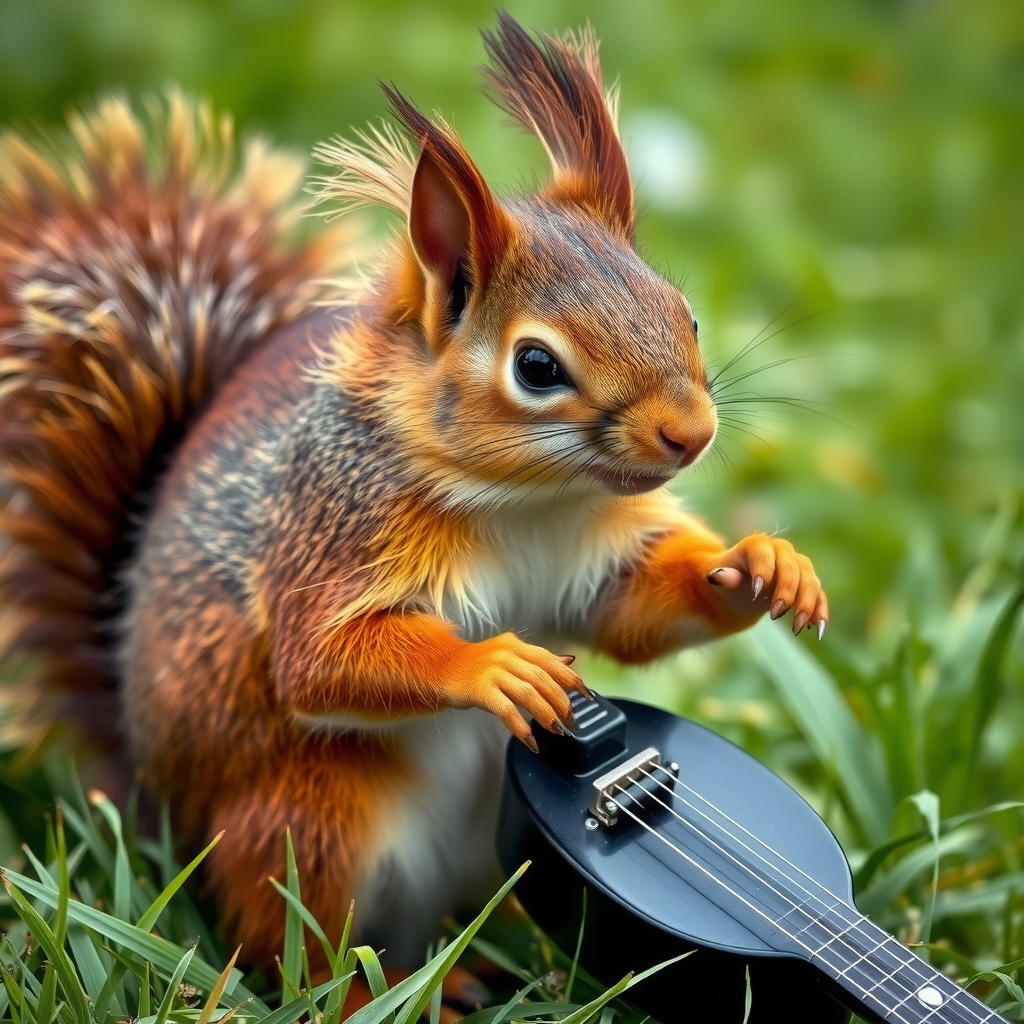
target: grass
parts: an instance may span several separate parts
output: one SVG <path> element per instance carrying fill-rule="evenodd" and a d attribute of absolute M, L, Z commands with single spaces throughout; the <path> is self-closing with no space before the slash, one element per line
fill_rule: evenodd
<path fill-rule="evenodd" d="M 769 759 L 811 799 L 844 843 L 852 863 L 860 908 L 1012 1020 L 1024 1018 L 1024 994 L 1017 975 L 1024 966 L 1024 875 L 1017 726 L 1023 712 L 1020 663 L 1014 644 L 1024 600 L 1024 579 L 990 546 L 949 605 L 925 617 L 910 615 L 887 656 L 869 668 L 849 653 L 808 645 L 767 622 L 734 644 L 727 656 L 759 669 L 792 733 L 763 722 Z M 286 933 L 275 979 L 259 973 L 245 979 L 221 944 L 207 909 L 192 900 L 188 883 L 215 842 L 180 869 L 166 811 L 156 839 L 137 834 L 135 793 L 124 817 L 103 793 L 84 793 L 72 767 L 61 770 L 59 745 L 28 770 L 27 752 L 10 752 L 3 763 L 4 807 L 46 824 L 34 848 L 24 844 L 21 869 L 5 868 L 5 932 L 0 949 L 0 1019 L 17 1024 L 106 1024 L 131 1018 L 149 1024 L 207 1024 L 236 1017 L 247 1024 L 280 1024 L 301 1019 L 320 1024 L 340 1023 L 345 994 L 356 971 L 361 969 L 376 998 L 347 1019 L 354 1024 L 410 1024 L 424 1014 L 437 1024 L 440 982 L 461 956 L 484 956 L 505 970 L 506 986 L 494 1005 L 470 1015 L 474 1024 L 530 1018 L 580 1024 L 587 1020 L 637 1019 L 620 997 L 642 976 L 628 977 L 602 991 L 576 962 L 558 951 L 504 899 L 517 878 L 502 888 L 473 921 L 441 940 L 418 972 L 389 989 L 374 949 L 331 944 L 303 903 L 289 836 L 287 877 L 274 883 L 286 908 Z M 318 942 L 330 967 L 331 979 L 314 986 L 304 942 Z M 686 656 L 659 671 L 685 671 Z M 793 757 L 793 744 L 805 746 L 805 757 Z M 53 813 L 40 814 L 40 802 L 51 802 Z"/>
<path fill-rule="evenodd" d="M 681 167 L 701 171 L 703 184 L 685 204 L 659 194 L 653 172 L 639 173 L 642 247 L 657 267 L 684 279 L 713 372 L 751 343 L 746 359 L 725 372 L 721 460 L 706 460 L 684 485 L 690 504 L 731 538 L 763 528 L 783 530 L 816 561 L 834 613 L 824 644 L 789 638 L 780 623 L 636 674 L 581 656 L 585 677 L 600 690 L 649 699 L 708 725 L 750 750 L 800 790 L 839 837 L 853 865 L 860 906 L 1011 1017 L 1020 1017 L 1019 962 L 1024 955 L 1024 874 L 1020 799 L 1024 798 L 1024 655 L 1018 563 L 1024 551 L 1023 289 L 1024 212 L 1020 9 L 1014 0 L 920 3 L 705 0 L 652 4 L 646 14 L 603 0 L 510 1 L 509 10 L 527 24 L 558 31 L 590 19 L 601 36 L 608 77 L 622 79 L 623 134 L 640 168 L 656 166 L 642 126 L 654 115 L 697 146 Z M 545 169 L 539 146 L 499 126 L 500 115 L 476 93 L 472 67 L 483 58 L 476 28 L 494 23 L 491 0 L 366 3 L 85 0 L 74 11 L 58 0 L 0 0 L 0 122 L 59 121 L 68 102 L 121 87 L 135 98 L 172 80 L 212 98 L 247 130 L 265 130 L 300 149 L 383 113 L 376 80 L 394 81 L 428 109 L 439 107 L 457 126 L 490 180 L 506 187 Z M 41 750 L 5 734 L 0 761 L 0 862 L 61 893 L 55 808 L 64 808 L 71 899 L 131 928 L 177 874 L 173 837 L 139 838 L 126 812 L 119 846 L 112 807 L 80 800 L 59 749 Z M 69 917 L 64 948 L 85 992 L 118 969 L 117 1006 L 128 1016 L 157 1016 L 185 947 L 200 938 L 181 982 L 168 1015 L 200 1014 L 230 956 L 188 884 L 174 894 L 154 926 L 162 954 L 130 930 L 112 938 Z M 482 925 L 472 944 L 508 969 L 504 1001 L 525 986 L 538 1006 L 565 996 L 572 965 L 503 903 Z M 12 902 L 1 908 L 9 974 L 38 1020 L 38 996 L 66 1018 L 74 1006 L 37 942 L 26 957 L 26 924 Z M 268 1005 L 279 1005 L 284 979 L 228 976 L 217 1015 L 242 1004 L 241 983 Z M 568 995 L 585 1002 L 601 993 L 580 973 Z M 293 940 L 283 963 L 292 982 L 304 987 Z M 55 881 L 44 882 L 20 845 L 25 841 Z M 57 935 L 58 915 L 23 889 Z M 206 987 L 189 980 L 206 964 Z"/>
<path fill-rule="evenodd" d="M 303 903 L 289 835 L 287 884 L 274 883 L 286 908 L 286 932 L 278 966 L 280 987 L 268 988 L 267 978 L 256 976 L 262 995 L 248 987 L 235 963 L 238 951 L 226 956 L 183 888 L 220 836 L 182 870 L 174 863 L 165 815 L 159 842 L 135 838 L 131 820 L 125 821 L 103 793 L 83 794 L 71 772 L 71 796 L 58 796 L 52 823 L 47 825 L 45 861 L 25 846 L 25 854 L 34 877 L 8 868 L 3 871 L 7 925 L 0 948 L 0 1018 L 18 1024 L 101 1024 L 129 1019 L 145 1024 L 208 1024 L 236 1018 L 249 1024 L 284 1024 L 303 1019 L 323 1024 L 339 1023 L 350 981 L 360 968 L 376 998 L 346 1019 L 354 1024 L 413 1024 L 424 1012 L 437 1024 L 441 983 L 528 866 L 522 867 L 468 925 L 430 951 L 423 967 L 389 989 L 376 953 L 370 946 L 349 946 L 351 914 L 339 947 L 334 948 Z M 498 956 L 525 983 L 505 1003 L 470 1015 L 477 1024 L 550 1016 L 555 1009 L 562 1024 L 579 1024 L 597 1015 L 610 1022 L 606 1006 L 648 974 L 630 975 L 581 1004 L 558 998 L 552 979 L 566 976 L 550 970 L 533 977 L 529 967 L 502 953 Z M 330 970 L 330 979 L 314 985 L 305 945 L 306 935 L 321 946 Z M 168 880 L 158 891 L 156 877 Z M 68 833 L 77 840 L 68 848 Z"/>

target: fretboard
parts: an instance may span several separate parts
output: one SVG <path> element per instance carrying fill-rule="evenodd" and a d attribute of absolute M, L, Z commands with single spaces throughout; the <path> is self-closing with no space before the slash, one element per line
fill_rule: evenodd
<path fill-rule="evenodd" d="M 895 1024 L 974 1024 L 1005 1020 L 994 1011 L 916 955 L 900 942 L 844 902 L 829 908 L 822 907 L 812 910 L 805 904 L 792 908 L 779 922 L 806 958 L 873 1013 Z"/>

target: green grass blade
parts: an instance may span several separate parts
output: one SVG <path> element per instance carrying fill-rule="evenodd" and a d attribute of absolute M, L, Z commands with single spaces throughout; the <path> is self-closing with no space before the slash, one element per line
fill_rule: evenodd
<path fill-rule="evenodd" d="M 292 1000 L 267 1016 L 262 1016 L 258 1024 L 291 1024 L 308 1011 L 310 999 L 315 1003 L 325 995 L 331 992 L 345 982 L 351 980 L 352 974 L 348 973 L 337 978 L 332 979 L 316 987 L 309 993 Z"/>
<path fill-rule="evenodd" d="M 56 886 L 58 882 L 53 877 L 46 865 L 37 857 L 27 844 L 21 844 L 21 848 L 40 880 Z"/>
<path fill-rule="evenodd" d="M 503 1018 L 499 1016 L 500 1007 L 489 1007 L 474 1012 L 463 1018 L 460 1024 L 500 1024 L 501 1019 L 514 1021 L 529 1020 L 537 1017 L 552 1018 L 560 1023 L 563 1016 L 573 1012 L 578 1009 L 578 1005 L 561 1002 L 538 1002 L 517 1005 L 509 1015 Z"/>
<path fill-rule="evenodd" d="M 12 1024 L 21 1024 L 23 999 L 21 989 L 9 975 L 6 970 L 0 970 L 0 978 L 3 982 L 6 994 L 8 998 L 12 1021 Z"/>
<path fill-rule="evenodd" d="M 399 1024 L 411 1024 L 417 1020 L 429 1001 L 433 991 L 462 954 L 475 934 L 529 866 L 528 861 L 516 871 L 465 930 L 427 964 L 393 987 L 382 997 L 358 1010 L 347 1019 L 346 1024 L 378 1024 L 399 1007 L 403 1006 Z"/>
<path fill-rule="evenodd" d="M 61 798 L 56 802 L 65 820 L 74 830 L 87 847 L 108 878 L 112 881 L 114 870 L 114 855 L 94 823 L 88 804 L 79 787 L 78 794 L 84 806 L 80 811 Z M 77 773 L 75 779 L 77 783 Z"/>
<path fill-rule="evenodd" d="M 349 956 L 348 945 L 350 937 L 354 915 L 354 899 L 350 904 L 332 973 L 335 978 L 341 974 L 354 971 L 355 965 L 355 958 Z M 350 982 L 347 982 L 331 992 L 325 1004 L 323 1024 L 339 1024 L 341 1014 L 348 991 Z"/>
<path fill-rule="evenodd" d="M 338 958 L 343 957 L 347 954 L 353 923 L 355 906 L 355 902 L 353 899 L 350 904 L 337 954 Z"/>
<path fill-rule="evenodd" d="M 939 798 L 927 788 L 907 798 L 916 807 L 925 820 L 932 843 L 933 855 L 932 879 L 930 892 L 921 926 L 921 942 L 928 943 L 931 939 L 931 932 L 938 887 L 940 855 L 939 851 L 940 829 L 940 809 Z"/>
<path fill-rule="evenodd" d="M 512 976 L 528 982 L 532 977 L 508 952 L 493 943 L 475 936 L 470 944 L 470 948 L 490 962 Z"/>
<path fill-rule="evenodd" d="M 745 966 L 745 984 L 744 1007 L 744 1012 L 742 1024 L 748 1024 L 749 1019 L 752 1007 L 752 990 L 750 978 L 749 964 Z"/>
<path fill-rule="evenodd" d="M 152 989 L 151 968 L 150 962 L 146 961 L 144 965 L 144 973 L 141 982 L 139 1002 L 139 1017 L 148 1017 L 151 1012 L 151 993 Z"/>
<path fill-rule="evenodd" d="M 286 853 L 287 857 L 286 876 L 286 889 L 294 898 L 294 902 L 287 902 L 286 913 L 282 965 L 286 975 L 298 985 L 301 981 L 303 934 L 303 924 L 301 916 L 295 905 L 301 905 L 301 892 L 290 827 L 286 831 Z"/>
<path fill-rule="evenodd" d="M 62 944 L 58 945 L 54 933 L 20 890 L 12 882 L 5 870 L 2 875 L 4 885 L 19 915 L 26 923 L 44 950 L 56 975 L 76 1021 L 87 1024 L 91 1021 L 87 998 L 71 960 Z M 54 903 L 61 903 L 58 895 Z M 67 898 L 63 902 L 67 909 Z"/>
<path fill-rule="evenodd" d="M 811 748 L 822 764 L 832 765 L 850 810 L 870 845 L 879 845 L 888 837 L 895 803 L 886 775 L 875 748 L 851 711 L 833 677 L 804 648 L 800 642 L 766 618 L 748 634 L 748 640 L 762 668 L 774 685 Z"/>
<path fill-rule="evenodd" d="M 104 950 L 111 958 L 125 967 L 128 972 L 141 982 L 147 975 L 148 961 L 143 960 L 130 951 L 114 949 L 109 947 Z"/>
<path fill-rule="evenodd" d="M 387 993 L 388 987 L 379 959 L 373 949 L 368 946 L 353 947 L 353 952 L 363 969 L 369 988 L 374 999 L 378 999 Z M 380 1018 L 383 1022 L 391 1022 L 394 1018 L 394 1013 L 389 1013 Z"/>
<path fill-rule="evenodd" d="M 437 987 L 431 995 L 429 1006 L 428 1024 L 440 1024 L 440 1016 L 441 1012 L 443 995 L 441 987 Z M 432 946 L 428 951 L 428 962 L 433 954 Z"/>
<path fill-rule="evenodd" d="M 560 1024 L 584 1024 L 608 1003 L 628 989 L 633 979 L 633 974 L 627 974 L 618 982 L 590 1002 L 580 1007 L 561 1020 Z"/>
<path fill-rule="evenodd" d="M 337 955 L 326 936 L 322 928 L 310 911 L 303 905 L 298 897 L 280 884 L 276 879 L 271 878 L 270 883 L 287 902 L 289 906 L 299 916 L 300 924 L 304 922 L 321 944 L 333 974 L 337 958 Z"/>
<path fill-rule="evenodd" d="M 895 837 L 872 850 L 865 862 L 854 875 L 854 887 L 856 893 L 860 893 L 866 888 L 889 855 L 902 847 L 916 842 L 927 837 L 928 833 L 924 828 L 914 832 Z"/>
<path fill-rule="evenodd" d="M 70 886 L 68 870 L 66 842 L 61 815 L 58 808 L 56 815 L 56 825 L 58 885 L 58 900 L 55 921 L 53 929 L 55 943 L 60 949 L 64 947 L 67 931 L 67 924 L 68 904 L 70 896 Z"/>
<path fill-rule="evenodd" d="M 169 974 L 173 971 L 181 956 L 181 947 L 104 912 L 73 900 L 68 909 L 70 918 L 90 928 L 110 941 L 124 945 L 143 960 L 148 960 L 157 968 Z M 204 991 L 211 991 L 217 980 L 220 972 L 197 958 L 190 963 L 185 979 Z M 31 896 L 55 907 L 56 894 L 52 889 L 12 871 L 6 871 L 7 877 Z M 258 1013 L 268 1013 L 270 1008 L 239 982 L 229 982 L 227 994 L 243 998 L 251 998 L 253 1009 Z"/>
<path fill-rule="evenodd" d="M 576 947 L 564 992 L 565 1001 L 570 1002 L 579 962 L 584 935 L 587 904 L 587 891 L 584 886 L 582 897 L 582 908 L 580 925 Z"/>
<path fill-rule="evenodd" d="M 693 952 L 688 952 L 660 963 L 638 974 L 629 973 L 619 981 L 589 1003 L 585 1004 L 565 1017 L 559 1024 L 584 1024 L 610 1001 L 661 970 L 690 956 Z"/>
<path fill-rule="evenodd" d="M 1004 974 L 1012 974 L 1024 968 L 1024 957 L 992 968 L 992 970 L 1000 972 Z M 969 985 L 980 978 L 984 972 L 976 972 L 968 975 L 964 983 L 965 985 Z"/>
<path fill-rule="evenodd" d="M 931 963 L 941 968 L 950 963 L 955 964 L 966 978 L 973 978 L 978 972 L 977 966 L 971 961 L 947 946 L 934 943 L 910 943 L 909 948 L 927 950 L 931 956 Z"/>
<path fill-rule="evenodd" d="M 998 980 L 1003 986 L 1007 992 L 1016 1002 L 1016 1006 L 1010 1011 L 1013 1015 L 1012 1019 L 1021 1020 L 1024 1015 L 1024 992 L 1018 983 L 1007 974 L 997 970 L 990 970 L 978 974 L 974 980 Z"/>
<path fill-rule="evenodd" d="M 55 1013 L 57 978 L 57 973 L 52 963 L 44 965 L 43 972 L 43 980 L 41 992 L 37 1005 L 36 1012 L 37 1021 L 41 1024 L 50 1024 L 54 1017 Z"/>
<path fill-rule="evenodd" d="M 112 1006 L 115 1015 L 124 1013 L 119 996 L 122 981 L 127 970 L 124 962 L 115 962 L 111 969 L 96 1001 L 94 1007 L 95 1015 L 98 1021 L 103 1021 L 106 1017 L 108 1006 Z"/>
<path fill-rule="evenodd" d="M 490 1019 L 496 1024 L 510 1018 L 522 1004 L 524 999 L 541 983 L 538 978 L 517 991 L 497 1013 Z M 567 999 L 564 1004 L 567 1008 L 573 1004 Z M 436 992 L 441 992 L 439 987 Z"/>
<path fill-rule="evenodd" d="M 169 1015 L 180 984 L 195 953 L 194 947 L 185 952 L 179 961 L 168 983 L 166 990 L 155 1015 L 155 1024 L 166 1024 Z"/>
<path fill-rule="evenodd" d="M 1019 611 L 1024 603 L 1024 586 L 1019 586 L 1010 596 L 998 617 L 985 643 L 978 665 L 968 705 L 964 710 L 965 745 L 966 749 L 961 777 L 959 807 L 964 808 L 969 806 L 973 791 L 984 731 L 994 713 L 1002 688 L 1000 669 L 1005 653 L 1014 633 Z"/>
<path fill-rule="evenodd" d="M 68 941 L 79 973 L 81 977 L 86 991 L 94 1005 L 102 989 L 108 972 L 87 930 L 80 925 L 72 923 L 68 929 Z"/>
<path fill-rule="evenodd" d="M 166 937 L 180 943 L 199 937 L 198 951 L 208 962 L 220 969 L 223 965 L 223 957 L 206 924 L 183 888 L 179 888 L 169 909 L 170 920 L 163 918 L 164 923 L 161 929 Z M 137 842 L 137 849 L 159 867 L 160 885 L 165 887 L 173 884 L 181 869 L 173 858 L 169 818 L 166 806 L 163 806 L 161 821 L 161 839 L 159 843 L 141 837 Z M 149 898 L 150 904 L 159 896 L 154 892 Z"/>
<path fill-rule="evenodd" d="M 970 826 L 941 837 L 935 847 L 931 844 L 917 848 L 909 853 L 887 872 L 878 875 L 874 885 L 858 897 L 858 905 L 861 911 L 869 915 L 878 913 L 887 908 L 894 899 L 911 885 L 920 874 L 933 866 L 936 856 L 943 857 L 958 853 L 968 853 L 983 837 L 983 831 L 980 826 Z"/>
<path fill-rule="evenodd" d="M 140 917 L 137 923 L 138 927 L 146 931 L 151 931 L 156 924 L 161 914 L 175 894 L 220 840 L 224 833 L 221 832 L 184 868 L 167 884 L 163 890 Z"/>
<path fill-rule="evenodd" d="M 133 887 L 138 888 L 133 876 L 123 836 L 121 816 L 117 809 L 105 794 L 98 790 L 92 790 L 89 794 L 90 803 L 100 811 L 114 835 L 115 843 L 113 886 L 113 911 L 115 916 L 124 921 L 130 921 L 133 898 Z"/>
<path fill-rule="evenodd" d="M 62 990 L 68 1001 L 76 1020 L 86 1024 L 91 1020 L 88 1000 L 66 949 L 57 944 L 54 934 L 35 908 L 7 876 L 7 872 L 3 870 L 2 875 L 4 887 L 19 916 L 27 925 L 45 952 Z M 59 895 L 55 902 L 59 903 Z"/>

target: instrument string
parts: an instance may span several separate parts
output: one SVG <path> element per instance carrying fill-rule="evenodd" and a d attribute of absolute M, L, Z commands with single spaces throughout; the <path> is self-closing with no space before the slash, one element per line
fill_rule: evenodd
<path fill-rule="evenodd" d="M 834 901 L 834 905 L 829 907 L 828 902 L 735 835 L 709 815 L 642 767 L 640 771 L 672 798 L 689 808 L 780 875 L 788 883 L 803 891 L 807 896 L 825 908 L 824 915 L 834 913 L 847 928 L 832 937 L 821 947 L 822 951 L 834 942 L 840 941 L 855 953 L 863 953 L 854 943 L 846 938 L 846 934 L 856 928 L 864 926 L 882 940 L 868 955 L 878 952 L 890 942 L 896 943 L 891 936 L 853 908 L 841 897 L 816 880 L 701 794 L 669 774 L 661 765 L 655 766 L 723 818 L 735 826 L 779 860 L 795 870 Z M 890 947 L 885 950 L 898 965 L 897 971 L 907 968 L 921 984 L 933 981 L 936 971 L 909 951 L 910 960 L 904 960 Z M 708 840 L 713 840 L 652 793 L 651 797 L 677 819 Z M 714 844 L 731 859 L 760 878 L 749 866 L 718 845 Z M 984 1019 L 972 1007 L 966 1006 L 962 1009 L 973 1011 L 976 1020 Z M 911 995 L 919 989 L 919 985 L 911 990 Z M 783 896 L 792 903 L 792 896 Z"/>
<path fill-rule="evenodd" d="M 777 928 L 792 941 L 805 950 L 811 960 L 815 952 L 794 934 L 789 932 L 773 918 L 730 886 L 713 872 L 677 846 L 668 838 L 637 815 L 613 796 L 609 795 L 609 799 L 622 811 L 638 824 L 715 883 L 723 888 L 729 895 L 738 900 L 773 927 Z M 900 1024 L 915 1024 L 897 1011 L 883 1005 L 885 1011 L 892 1014 Z M 866 1001 L 873 996 L 870 991 L 851 979 L 851 984 L 861 992 L 862 998 Z M 620 785 L 616 784 L 615 788 L 633 802 L 640 803 Z M 881 1000 L 875 995 L 874 1001 L 881 1004 Z"/>
<path fill-rule="evenodd" d="M 873 926 L 884 939 L 867 952 L 846 938 L 848 931 L 868 921 L 859 914 L 852 920 L 840 912 L 839 918 L 847 927 L 840 932 L 830 935 L 824 944 L 812 949 L 799 936 L 815 925 L 828 927 L 826 914 L 852 909 L 842 900 L 755 836 L 707 799 L 681 783 L 687 789 L 724 818 L 730 821 L 771 852 L 779 859 L 797 870 L 834 899 L 836 906 L 830 906 L 823 900 L 736 836 L 718 822 L 647 772 L 641 769 L 646 776 L 676 799 L 703 817 L 727 836 L 769 866 L 788 883 L 801 889 L 813 900 L 825 907 L 824 915 L 811 913 L 806 904 L 794 899 L 792 893 L 780 890 L 770 879 L 759 873 L 743 858 L 737 856 L 691 822 L 677 813 L 653 793 L 647 794 L 678 820 L 760 883 L 767 886 L 791 908 L 778 919 L 770 916 L 680 849 L 667 838 L 616 800 L 616 805 L 686 860 L 807 952 L 810 958 L 821 960 L 842 978 L 859 966 L 862 973 L 867 973 L 869 966 L 877 968 L 877 954 L 893 940 L 883 930 Z M 846 980 L 862 993 L 862 998 L 876 1002 L 889 1014 L 901 1021 L 907 1021 L 898 1010 L 926 984 L 935 980 L 936 972 L 927 973 L 928 966 L 907 950 L 912 960 L 905 961 L 890 949 L 885 949 L 897 967 L 868 988 L 850 977 Z M 993 1010 L 983 1017 L 970 1006 L 964 1006 L 955 1000 L 955 994 L 964 991 L 958 988 L 920 1020 L 926 1020 L 943 1008 L 946 1012 L 946 1019 L 979 1022 L 996 1016 Z M 859 958 L 840 970 L 823 955 L 826 948 L 836 942 L 841 943 Z M 896 994 L 905 996 L 896 1006 L 886 1005 L 875 993 L 875 989 L 884 988 L 888 982 L 898 989 Z M 787 930 L 781 923 L 794 909 L 808 917 L 808 923 L 794 933 Z M 915 975 L 915 985 L 908 987 L 902 974 L 908 969 Z M 641 803 L 618 783 L 616 787 L 630 802 Z M 973 1016 L 964 1018 L 960 1011 L 968 1011 Z"/>
<path fill-rule="evenodd" d="M 897 972 L 907 967 L 922 983 L 929 984 L 937 977 L 955 987 L 949 998 L 964 997 L 971 1002 L 960 1001 L 954 1004 L 958 1009 L 972 1014 L 976 1021 L 987 1020 L 997 1015 L 968 992 L 950 980 L 908 950 L 911 961 L 903 961 L 888 944 L 897 945 L 901 951 L 906 948 L 886 932 L 852 907 L 840 896 L 815 879 L 700 793 L 668 772 L 663 765 L 653 766 L 741 831 L 779 860 L 804 877 L 836 903 L 834 907 L 826 908 L 825 914 L 837 911 L 841 907 L 840 920 L 849 927 L 828 941 L 827 946 L 837 939 L 844 939 L 846 932 L 863 925 L 882 940 L 868 955 L 872 955 L 884 948 L 891 958 L 898 963 Z M 673 798 L 700 815 L 734 841 L 781 875 L 789 883 L 804 891 L 808 896 L 825 906 L 827 902 L 740 839 L 670 787 L 641 767 L 641 772 Z M 699 834 L 703 834 L 659 799 L 654 797 L 670 813 Z M 983 1016 L 972 1004 L 977 1001 L 985 1010 L 987 1015 Z M 851 910 L 855 916 L 852 920 L 845 914 Z M 930 976 L 922 973 L 922 968 L 932 972 Z M 912 990 L 910 996 L 918 991 L 919 987 Z"/>
<path fill-rule="evenodd" d="M 790 904 L 790 909 L 778 921 L 777 925 L 783 933 L 805 948 L 809 948 L 799 937 L 815 924 L 820 924 L 825 918 L 815 918 L 805 905 L 795 900 L 791 894 L 780 890 L 766 877 L 753 870 L 751 866 L 718 843 L 709 835 L 699 829 L 691 822 L 679 815 L 670 807 L 653 794 L 649 794 L 658 803 L 677 819 L 752 876 L 756 880 L 766 885 L 786 902 Z M 934 982 L 936 972 L 923 974 L 914 967 L 915 963 L 923 967 L 928 967 L 907 951 L 912 958 L 911 962 L 904 960 L 888 949 L 891 958 L 897 963 L 896 968 L 869 987 L 859 984 L 851 978 L 847 979 L 863 992 L 864 998 L 870 998 L 884 1006 L 881 1000 L 873 992 L 891 982 L 897 990 L 896 994 L 904 996 L 895 1007 L 890 1006 L 884 1007 L 889 1014 L 896 1010 L 919 991 L 923 984 Z M 882 950 L 891 939 L 889 935 L 880 929 L 876 929 L 883 937 L 883 941 L 875 945 L 872 949 L 865 951 L 846 938 L 847 931 L 867 921 L 862 914 L 851 921 L 848 917 L 842 917 L 843 923 L 849 926 L 841 932 L 832 934 L 824 944 L 810 951 L 810 955 L 828 963 L 823 954 L 825 949 L 834 943 L 840 942 L 859 958 L 841 970 L 829 964 L 841 977 L 862 964 L 871 965 L 871 958 Z M 792 881 L 786 874 L 761 855 L 733 836 L 719 824 L 687 801 L 682 801 L 728 835 L 751 853 L 760 858 L 788 881 Z M 794 910 L 800 911 L 808 917 L 809 923 L 795 933 L 789 933 L 783 928 L 781 922 Z M 906 980 L 900 973 L 906 968 L 910 968 L 916 977 L 914 984 L 908 987 Z M 941 1009 L 943 1005 L 957 1009 L 971 1010 L 971 1007 L 960 1007 L 950 998 L 944 1000 L 937 1009 Z M 808 895 L 823 905 L 826 903 L 805 889 Z M 825 914 L 836 911 L 836 907 L 826 907 Z M 985 1019 L 972 1010 L 976 1021 Z M 837 905 L 846 908 L 846 904 L 841 900 L 837 900 Z M 971 1018 L 964 1018 L 957 1015 L 960 1020 L 969 1022 Z M 867 973 L 868 967 L 861 967 L 861 973 Z M 953 1019 L 948 1011 L 946 1019 Z M 627 791 L 628 798 L 635 800 Z"/>

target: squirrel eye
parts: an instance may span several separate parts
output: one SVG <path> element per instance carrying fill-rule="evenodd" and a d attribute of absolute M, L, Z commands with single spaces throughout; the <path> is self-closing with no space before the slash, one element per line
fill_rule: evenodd
<path fill-rule="evenodd" d="M 695 337 L 698 333 L 698 322 L 696 318 L 693 318 L 692 323 L 693 330 Z"/>
<path fill-rule="evenodd" d="M 571 387 L 571 383 L 561 366 L 549 352 L 541 348 L 529 347 L 520 351 L 515 360 L 515 370 L 518 381 L 527 388 L 533 390 L 545 390 L 560 387 Z"/>

